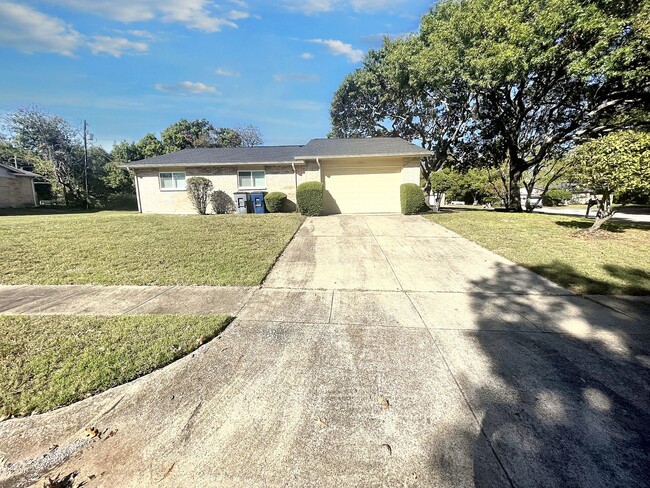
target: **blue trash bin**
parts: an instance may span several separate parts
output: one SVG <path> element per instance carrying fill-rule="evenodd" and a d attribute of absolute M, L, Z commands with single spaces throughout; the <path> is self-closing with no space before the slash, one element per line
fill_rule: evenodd
<path fill-rule="evenodd" d="M 261 214 L 265 213 L 265 206 L 264 199 L 265 193 L 261 192 L 256 193 L 251 193 L 250 197 L 252 202 L 253 212 L 257 214 Z"/>

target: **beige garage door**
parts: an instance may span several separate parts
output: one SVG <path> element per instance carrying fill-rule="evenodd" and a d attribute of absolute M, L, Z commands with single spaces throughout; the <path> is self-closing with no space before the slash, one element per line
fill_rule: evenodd
<path fill-rule="evenodd" d="M 401 162 L 387 161 L 341 161 L 333 162 L 322 162 L 322 171 L 325 187 L 324 205 L 326 214 L 343 213 L 366 213 L 399 212 L 400 206 Z"/>

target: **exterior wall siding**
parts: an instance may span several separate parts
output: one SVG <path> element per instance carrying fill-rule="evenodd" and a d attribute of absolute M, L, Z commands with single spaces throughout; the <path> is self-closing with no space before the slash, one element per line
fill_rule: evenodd
<path fill-rule="evenodd" d="M 140 195 L 141 212 L 146 213 L 165 213 L 192 214 L 196 212 L 190 202 L 186 191 L 161 191 L 159 187 L 159 172 L 186 172 L 186 178 L 202 176 L 211 180 L 215 191 L 220 190 L 232 197 L 235 192 L 239 191 L 237 174 L 238 170 L 265 170 L 266 176 L 266 188 L 261 191 L 269 192 L 278 191 L 286 193 L 289 201 L 295 203 L 296 198 L 295 185 L 305 181 L 320 181 L 320 174 L 316 165 L 296 164 L 296 175 L 290 165 L 271 165 L 221 166 L 160 168 L 142 169 L 137 169 L 136 174 Z"/>
<path fill-rule="evenodd" d="M 401 171 L 402 183 L 412 183 L 420 185 L 421 173 L 420 159 L 414 159 L 406 162 L 404 166 Z"/>
<path fill-rule="evenodd" d="M 0 208 L 8 208 L 31 207 L 35 207 L 32 178 L 27 177 L 21 177 L 5 176 L 0 173 Z"/>
<path fill-rule="evenodd" d="M 265 170 L 266 176 L 266 192 L 280 191 L 286 193 L 290 204 L 287 208 L 295 208 L 296 196 L 295 189 L 297 185 L 309 181 L 322 181 L 321 170 L 316 162 L 312 160 L 295 164 L 296 174 L 290 165 L 209 166 L 201 167 L 148 168 L 135 170 L 139 191 L 141 210 L 144 213 L 194 214 L 196 211 L 191 204 L 185 190 L 178 191 L 174 190 L 161 191 L 159 187 L 159 172 L 186 172 L 186 178 L 201 176 L 211 180 L 215 190 L 222 190 L 231 197 L 238 191 L 237 170 Z M 420 183 L 420 168 L 419 159 L 400 160 L 399 158 L 390 160 L 394 162 L 402 161 L 401 178 L 402 183 Z M 351 164 L 358 163 L 367 164 L 372 168 L 372 162 L 362 158 L 349 158 Z M 320 165 L 326 164 L 328 160 L 321 160 Z M 383 158 L 381 162 L 386 163 L 387 159 Z"/>

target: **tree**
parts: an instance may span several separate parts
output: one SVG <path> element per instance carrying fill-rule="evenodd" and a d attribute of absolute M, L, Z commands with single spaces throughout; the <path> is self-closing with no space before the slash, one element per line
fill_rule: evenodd
<path fill-rule="evenodd" d="M 191 121 L 184 119 L 180 119 L 179 121 L 169 126 L 161 132 L 161 148 L 155 147 L 155 151 L 161 150 L 160 154 L 190 148 L 227 147 L 240 147 L 243 143 L 242 136 L 237 130 L 229 128 L 217 128 L 206 119 L 199 119 Z M 153 135 L 148 134 L 150 142 L 153 143 L 152 138 L 158 141 Z M 247 135 L 252 137 L 252 133 Z"/>
<path fill-rule="evenodd" d="M 613 133 L 580 145 L 569 157 L 572 161 L 574 169 L 573 180 L 591 188 L 596 196 L 598 209 L 595 221 L 590 230 L 596 231 L 615 214 L 616 210 L 611 206 L 616 193 L 621 199 L 620 203 L 624 204 L 628 202 L 634 194 L 650 195 L 650 133 L 630 130 Z"/>
<path fill-rule="evenodd" d="M 418 141 L 422 147 L 433 152 L 433 156 L 422 161 L 423 175 L 428 187 L 429 175 L 445 166 L 457 164 L 463 159 L 464 151 L 473 146 L 462 143 L 467 134 L 472 99 L 463 82 L 455 79 L 445 70 L 427 70 L 419 57 L 423 49 L 422 40 L 415 35 L 404 39 L 390 41 L 387 37 L 380 49 L 369 51 L 364 60 L 364 66 L 346 77 L 334 95 L 330 111 L 332 123 L 332 137 L 374 137 L 381 136 L 400 137 L 410 141 Z"/>
<path fill-rule="evenodd" d="M 245 147 L 250 147 L 259 146 L 263 144 L 263 139 L 259 128 L 250 124 L 238 126 L 235 130 L 239 135 L 241 141 L 240 146 Z"/>
<path fill-rule="evenodd" d="M 152 133 L 146 133 L 135 145 L 135 151 L 139 154 L 140 158 L 139 159 L 155 157 L 173 151 L 174 149 L 166 148 L 162 142 Z"/>
<path fill-rule="evenodd" d="M 81 146 L 79 135 L 66 120 L 58 116 L 50 115 L 37 107 L 33 106 L 19 109 L 5 116 L 5 124 L 12 136 L 12 140 L 15 146 L 36 156 L 35 163 L 35 171 L 57 185 L 61 189 L 67 205 L 80 205 L 86 201 L 84 185 L 84 174 L 83 153 L 78 153 Z"/>
<path fill-rule="evenodd" d="M 614 129 L 616 116 L 631 108 L 647 104 L 649 38 L 644 33 L 647 29 L 648 1 L 626 2 L 627 8 L 612 7 L 610 2 L 581 2 L 577 0 L 555 0 L 551 2 L 532 0 L 471 0 L 466 2 L 444 2 L 422 21 L 421 34 L 427 41 L 427 60 L 438 70 L 444 64 L 469 86 L 476 100 L 474 117 L 482 140 L 498 139 L 509 166 L 510 203 L 519 206 L 519 184 L 525 171 L 562 155 L 577 141 Z"/>
<path fill-rule="evenodd" d="M 190 177 L 186 183 L 186 188 L 189 199 L 200 215 L 205 215 L 212 191 L 213 185 L 211 181 L 204 177 Z"/>
<path fill-rule="evenodd" d="M 440 171 L 432 172 L 429 177 L 430 188 L 434 195 L 435 200 L 433 211 L 438 212 L 440 207 L 443 195 L 455 184 L 455 179 L 457 178 L 457 174 L 448 169 L 444 169 Z"/>
<path fill-rule="evenodd" d="M 242 141 L 241 136 L 236 130 L 228 128 L 221 128 L 215 131 L 215 138 L 212 147 L 242 147 Z"/>
<path fill-rule="evenodd" d="M 470 0 L 460 1 L 447 0 L 437 3 L 434 9 L 423 17 L 418 35 L 386 42 L 381 49 L 367 53 L 363 67 L 346 77 L 334 96 L 331 109 L 333 134 L 342 137 L 360 137 L 372 135 L 391 135 L 419 141 L 435 155 L 423 164 L 424 174 L 446 166 L 466 167 L 477 165 L 505 168 L 506 205 L 521 210 L 520 187 L 527 172 L 529 177 L 555 170 L 552 165 L 576 144 L 612 131 L 648 125 L 647 111 L 650 99 L 647 88 L 650 82 L 650 0 L 635 2 L 586 2 L 579 0 Z M 530 192 L 536 181 L 528 177 L 525 186 Z"/>
<path fill-rule="evenodd" d="M 161 140 L 166 153 L 181 150 L 188 148 L 211 147 L 215 146 L 216 131 L 213 125 L 206 119 L 198 119 L 191 122 L 183 118 L 177 122 L 169 126 L 161 132 Z"/>

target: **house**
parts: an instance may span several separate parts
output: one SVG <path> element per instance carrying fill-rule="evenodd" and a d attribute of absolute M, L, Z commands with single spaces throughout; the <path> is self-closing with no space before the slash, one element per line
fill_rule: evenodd
<path fill-rule="evenodd" d="M 187 178 L 201 176 L 211 180 L 215 190 L 221 190 L 232 196 L 235 192 L 278 191 L 286 193 L 290 201 L 295 202 L 297 185 L 309 181 L 320 181 L 325 184 L 324 206 L 325 214 L 400 212 L 400 184 L 405 183 L 420 184 L 420 160 L 431 153 L 400 138 L 313 139 L 307 145 L 188 149 L 129 163 L 124 166 L 134 171 L 139 210 L 145 213 L 195 213 L 185 190 Z"/>
<path fill-rule="evenodd" d="M 10 166 L 2 164 L 0 164 L 0 208 L 9 208 L 32 207 L 38 206 L 38 201 L 34 185 L 34 179 L 40 177 L 37 174 Z"/>

